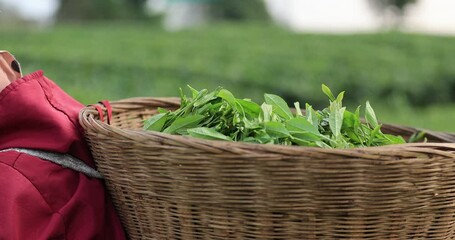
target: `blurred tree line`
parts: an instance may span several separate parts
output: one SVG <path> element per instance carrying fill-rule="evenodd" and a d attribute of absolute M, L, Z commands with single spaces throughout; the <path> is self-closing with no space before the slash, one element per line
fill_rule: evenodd
<path fill-rule="evenodd" d="M 417 1 L 415 0 L 380 0 L 387 5 L 393 5 L 397 7 L 397 8 L 402 10 L 409 4 L 414 3 Z"/>
<path fill-rule="evenodd" d="M 212 9 L 215 18 L 237 21 L 248 20 L 253 20 L 257 21 L 264 20 L 268 19 L 268 14 L 266 10 L 265 5 L 263 0 L 217 0 Z"/>
<path fill-rule="evenodd" d="M 57 15 L 57 19 L 61 21 L 79 21 L 123 19 L 136 20 L 151 18 L 147 13 L 147 7 L 146 9 L 147 0 L 60 0 L 60 6 Z M 166 4 L 172 4 L 185 2 L 188 3 L 205 3 L 210 5 L 210 14 L 213 19 L 234 21 L 251 20 L 268 20 L 268 15 L 265 7 L 264 0 L 160 0 L 166 2 Z M 405 10 L 408 5 L 418 0 L 369 0 L 375 7 L 381 11 L 386 9 L 392 7 L 398 10 L 398 14 L 403 15 Z"/>
<path fill-rule="evenodd" d="M 70 21 L 98 20 L 119 19 L 140 19 L 146 17 L 144 9 L 147 0 L 60 0 L 60 6 L 57 15 L 57 20 Z"/>
<path fill-rule="evenodd" d="M 60 6 L 57 15 L 57 19 L 61 21 L 82 21 L 119 19 L 120 20 L 138 20 L 150 18 L 146 8 L 147 0 L 60 0 Z M 213 19 L 218 19 L 239 21 L 244 20 L 263 20 L 268 19 L 268 17 L 263 0 L 167 0 L 167 4 L 179 2 L 188 2 L 199 3 L 203 2 L 211 5 L 210 10 Z"/>
<path fill-rule="evenodd" d="M 406 9 L 409 5 L 417 2 L 417 0 L 370 0 L 371 4 L 372 3 L 381 10 L 387 9 L 388 8 L 393 7 L 398 10 L 399 15 L 403 15 Z"/>

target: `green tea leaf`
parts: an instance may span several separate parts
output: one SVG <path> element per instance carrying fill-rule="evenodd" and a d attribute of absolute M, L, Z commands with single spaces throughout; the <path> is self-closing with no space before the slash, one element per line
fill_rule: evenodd
<path fill-rule="evenodd" d="M 338 148 L 345 149 L 351 147 L 352 144 L 349 143 L 349 139 L 344 138 L 341 134 L 340 136 L 336 137 L 334 135 L 334 137 L 330 143 L 331 144 L 333 148 Z"/>
<path fill-rule="evenodd" d="M 268 104 L 273 106 L 273 110 L 276 114 L 285 119 L 289 119 L 293 118 L 293 115 L 289 107 L 285 101 L 280 97 L 276 95 L 270 94 L 266 94 L 264 95 L 265 99 L 265 102 Z"/>
<path fill-rule="evenodd" d="M 266 129 L 262 129 L 262 130 L 253 131 L 255 132 L 255 137 L 259 143 L 264 144 L 268 144 L 273 143 L 273 138 L 264 130 Z"/>
<path fill-rule="evenodd" d="M 363 144 L 363 142 L 354 130 L 350 129 L 346 130 L 346 133 L 351 140 L 353 142 L 359 144 Z"/>
<path fill-rule="evenodd" d="M 193 137 L 211 140 L 218 140 L 233 141 L 229 137 L 223 134 L 218 132 L 215 130 L 211 128 L 203 127 L 199 127 L 195 128 L 192 128 L 187 130 L 188 134 Z"/>
<path fill-rule="evenodd" d="M 290 131 L 292 137 L 291 139 L 293 142 L 298 141 L 313 143 L 312 146 L 315 146 L 314 142 L 323 140 L 321 139 L 321 134 L 316 134 L 308 132 L 300 131 Z"/>
<path fill-rule="evenodd" d="M 306 104 L 306 108 L 307 120 L 316 128 L 318 128 L 319 123 L 319 119 L 318 114 L 312 107 L 312 106 L 307 103 Z"/>
<path fill-rule="evenodd" d="M 199 93 L 199 91 L 198 91 L 190 86 L 191 85 L 187 85 L 187 86 L 190 90 L 192 93 L 192 97 L 193 99 L 197 97 Z"/>
<path fill-rule="evenodd" d="M 376 128 L 378 126 L 378 122 L 374 111 L 369 102 L 367 100 L 366 105 L 365 114 L 365 118 L 368 124 L 369 124 L 374 128 Z"/>
<path fill-rule="evenodd" d="M 254 137 L 247 137 L 242 140 L 243 142 L 254 143 L 261 143 Z"/>
<path fill-rule="evenodd" d="M 397 136 L 389 134 L 384 134 L 384 136 L 389 142 L 386 144 L 402 144 L 406 143 L 405 139 L 403 137 L 399 136 Z"/>
<path fill-rule="evenodd" d="M 353 113 L 349 111 L 346 110 L 344 113 L 343 117 L 343 121 L 342 130 L 353 129 L 355 129 L 359 127 L 360 123 L 360 119 L 359 115 L 356 114 L 358 113 Z"/>
<path fill-rule="evenodd" d="M 169 110 L 164 108 L 158 107 L 157 109 L 158 113 L 166 113 L 171 112 Z"/>
<path fill-rule="evenodd" d="M 291 136 L 289 132 L 282 123 L 278 122 L 266 122 L 265 124 L 264 122 L 265 129 L 268 135 L 269 134 L 270 136 L 279 137 L 277 138 L 289 137 Z"/>
<path fill-rule="evenodd" d="M 205 104 L 198 108 L 194 111 L 195 113 L 200 115 L 204 115 L 210 111 L 210 110 L 213 106 L 212 104 L 208 103 Z"/>
<path fill-rule="evenodd" d="M 196 97 L 193 97 L 192 102 L 194 106 L 194 102 L 195 103 L 201 99 L 206 95 L 208 94 L 208 90 L 207 89 L 203 89 L 199 91 Z"/>
<path fill-rule="evenodd" d="M 264 122 L 268 122 L 271 121 L 271 117 L 273 109 L 272 105 L 271 105 L 264 103 L 261 105 L 262 115 L 262 119 L 263 117 L 262 121 Z"/>
<path fill-rule="evenodd" d="M 170 126 L 166 128 L 163 132 L 166 133 L 172 134 L 180 130 L 185 129 L 196 127 L 198 123 L 204 119 L 205 117 L 206 116 L 198 115 L 193 115 L 189 116 L 176 119 Z"/>
<path fill-rule="evenodd" d="M 243 119 L 244 125 L 244 127 L 251 130 L 252 129 L 257 129 L 261 128 L 261 125 L 259 124 L 259 120 L 256 118 L 251 120 L 245 119 Z"/>
<path fill-rule="evenodd" d="M 324 84 L 322 84 L 322 90 L 325 95 L 327 95 L 330 100 L 331 101 L 335 101 L 335 98 L 332 92 L 329 87 L 328 87 Z"/>
<path fill-rule="evenodd" d="M 242 107 L 245 113 L 246 114 L 253 118 L 257 118 L 261 112 L 261 107 L 256 103 L 248 100 L 240 99 L 236 99 L 237 103 Z"/>
<path fill-rule="evenodd" d="M 153 116 L 144 122 L 144 127 L 142 127 L 146 130 L 155 131 L 161 131 L 161 130 L 165 123 L 167 118 L 167 114 L 165 113 L 162 113 L 154 115 Z"/>
<path fill-rule="evenodd" d="M 296 117 L 303 116 L 300 106 L 300 103 L 299 102 L 295 102 L 294 105 L 296 111 L 295 115 L 296 113 Z"/>
<path fill-rule="evenodd" d="M 424 140 L 425 135 L 426 133 L 422 131 L 418 131 L 420 132 L 416 132 L 412 134 L 408 141 L 410 143 L 419 142 L 423 140 Z"/>
<path fill-rule="evenodd" d="M 186 95 L 184 93 L 182 88 L 179 88 L 181 103 L 179 104 L 181 104 L 180 108 L 182 108 L 186 106 L 188 102 Z"/>
<path fill-rule="evenodd" d="M 359 127 L 360 125 L 360 108 L 362 107 L 358 106 L 355 112 L 354 111 L 355 119 L 359 120 L 355 122 L 356 127 Z"/>
<path fill-rule="evenodd" d="M 341 130 L 343 122 L 343 118 L 345 109 L 345 107 L 344 107 L 340 109 L 332 109 L 334 110 L 330 112 L 329 117 L 329 126 L 332 133 L 335 137 L 335 138 L 339 138 L 341 135 Z"/>
<path fill-rule="evenodd" d="M 197 108 L 198 107 L 206 105 L 204 104 L 209 104 L 209 103 L 217 98 L 217 91 L 213 91 L 213 92 L 208 93 L 202 96 L 196 100 L 193 104 L 193 106 Z"/>
<path fill-rule="evenodd" d="M 329 149 L 333 148 L 331 146 L 322 141 L 318 141 L 314 143 L 319 147 Z"/>
<path fill-rule="evenodd" d="M 305 132 L 295 132 L 290 134 L 292 134 L 292 136 L 291 141 L 296 144 L 302 146 L 310 146 L 314 147 L 319 146 L 315 143 L 317 142 L 320 142 L 321 140 L 319 137 L 311 133 Z"/>
<path fill-rule="evenodd" d="M 340 106 L 342 105 L 342 101 L 344 97 L 344 93 L 346 92 L 343 91 L 341 92 L 340 92 L 335 100 L 335 102 L 337 102 Z"/>
<path fill-rule="evenodd" d="M 368 145 L 371 146 L 376 137 L 376 136 L 380 131 L 381 125 L 377 125 L 370 133 L 369 139 L 368 141 Z"/>
<path fill-rule="evenodd" d="M 294 118 L 287 121 L 286 124 L 286 128 L 290 131 L 302 131 L 311 133 L 315 134 L 319 134 L 318 128 L 311 124 L 308 120 L 304 118 L 298 117 L 299 118 Z"/>
<path fill-rule="evenodd" d="M 223 99 L 234 109 L 236 109 L 236 99 L 233 94 L 229 91 L 225 89 L 221 89 L 218 93 L 218 95 L 217 96 Z"/>

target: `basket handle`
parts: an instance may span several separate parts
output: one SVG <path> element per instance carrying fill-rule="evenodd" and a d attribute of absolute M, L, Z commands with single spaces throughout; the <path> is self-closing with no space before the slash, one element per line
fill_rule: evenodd
<path fill-rule="evenodd" d="M 104 110 L 103 112 L 102 106 L 104 107 L 106 108 L 107 114 L 107 122 L 110 126 L 111 122 L 112 116 L 112 107 L 109 101 L 107 100 L 101 100 L 103 101 L 99 101 L 98 104 L 88 105 L 95 107 L 99 115 L 101 123 L 102 122 L 104 122 Z M 101 106 L 99 105 L 103 105 Z"/>
<path fill-rule="evenodd" d="M 405 133 L 409 135 L 409 136 L 413 134 L 414 133 L 422 131 L 425 132 L 425 136 L 430 140 L 440 142 L 455 143 L 455 133 L 451 133 L 435 131 L 404 126 L 392 124 L 384 124 L 383 126 L 386 131 L 390 131 L 393 134 L 401 134 Z"/>
<path fill-rule="evenodd" d="M 442 132 L 425 130 L 424 131 L 427 135 L 439 140 L 445 141 L 446 142 L 455 143 L 455 134 L 453 133 Z"/>

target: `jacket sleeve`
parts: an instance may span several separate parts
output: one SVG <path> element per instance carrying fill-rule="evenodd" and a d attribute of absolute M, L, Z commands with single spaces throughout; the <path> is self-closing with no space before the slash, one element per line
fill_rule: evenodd
<path fill-rule="evenodd" d="M 16 169 L 0 160 L 0 239 L 22 240 L 23 239 L 65 239 L 65 227 L 62 218 L 60 214 L 52 210 L 39 191 L 29 180 L 29 179 Z"/>

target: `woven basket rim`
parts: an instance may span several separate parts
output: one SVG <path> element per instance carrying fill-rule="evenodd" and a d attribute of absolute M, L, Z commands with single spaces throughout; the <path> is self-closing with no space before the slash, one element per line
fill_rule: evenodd
<path fill-rule="evenodd" d="M 233 153 L 242 153 L 242 149 L 248 152 L 263 152 L 269 154 L 276 152 L 282 154 L 284 149 L 290 150 L 290 153 L 294 154 L 298 153 L 302 154 L 312 152 L 319 154 L 324 154 L 333 155 L 338 153 L 344 156 L 352 155 L 354 158 L 356 152 L 360 152 L 364 155 L 370 153 L 375 156 L 380 152 L 384 156 L 391 155 L 396 156 L 397 152 L 405 151 L 418 152 L 455 158 L 455 134 L 430 131 L 426 133 L 438 137 L 442 135 L 450 139 L 454 138 L 454 142 L 436 142 L 396 144 L 380 146 L 366 147 L 359 147 L 344 149 L 340 149 L 334 148 L 330 149 L 315 147 L 289 145 L 267 144 L 262 144 L 243 142 L 230 142 L 226 141 L 201 139 L 188 136 L 177 135 L 140 129 L 122 128 L 110 125 L 95 118 L 95 116 L 100 116 L 93 105 L 88 105 L 81 110 L 79 114 L 79 120 L 82 126 L 94 126 L 105 131 L 111 132 L 126 138 L 133 139 L 139 136 L 141 139 L 154 138 L 158 137 L 164 139 L 168 139 L 177 142 L 182 142 L 186 143 L 191 142 L 195 145 L 204 146 L 215 151 L 229 151 Z M 173 97 L 152 98 L 154 97 L 136 97 L 123 99 L 111 102 L 115 111 L 115 103 L 125 103 L 152 99 L 176 104 L 180 99 Z M 419 131 L 419 129 L 389 124 L 384 124 L 384 126 L 398 127 L 412 131 L 412 130 Z M 373 158 L 378 160 L 377 156 Z M 454 153 L 448 152 L 453 151 Z"/>

